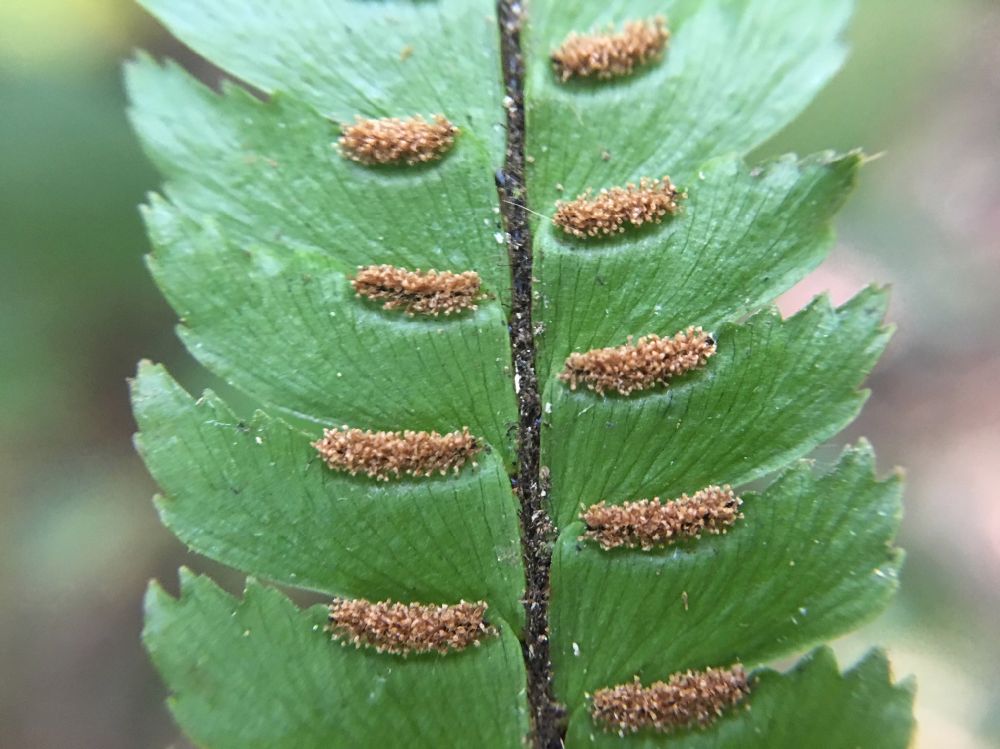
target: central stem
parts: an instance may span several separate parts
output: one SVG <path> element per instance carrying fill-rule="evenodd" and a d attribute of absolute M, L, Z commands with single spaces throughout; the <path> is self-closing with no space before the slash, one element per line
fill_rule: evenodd
<path fill-rule="evenodd" d="M 507 145 L 504 167 L 496 173 L 501 209 L 507 237 L 512 279 L 512 302 L 509 328 L 519 412 L 517 466 L 514 488 L 519 499 L 523 557 L 526 571 L 526 622 L 523 644 L 528 683 L 528 696 L 532 717 L 531 743 L 537 749 L 557 749 L 562 746 L 563 709 L 554 699 L 552 689 L 548 618 L 552 526 L 544 501 L 545 488 L 540 465 L 540 435 L 541 411 L 538 381 L 535 369 L 535 347 L 532 316 L 532 279 L 533 257 L 525 185 L 525 115 L 523 95 L 524 68 L 520 37 L 522 12 L 519 0 L 498 0 L 507 122 Z"/>

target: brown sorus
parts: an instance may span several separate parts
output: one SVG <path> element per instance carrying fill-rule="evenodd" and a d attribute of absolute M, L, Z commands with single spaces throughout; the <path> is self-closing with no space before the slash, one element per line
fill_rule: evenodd
<path fill-rule="evenodd" d="M 424 272 L 418 269 L 413 271 L 385 264 L 359 267 L 358 272 L 351 282 L 358 295 L 374 300 L 384 300 L 384 309 L 404 308 L 407 314 L 447 315 L 476 308 L 476 302 L 482 298 L 480 277 L 474 270 L 457 273 L 432 269 Z"/>
<path fill-rule="evenodd" d="M 419 115 L 405 119 L 395 118 L 368 119 L 357 116 L 354 123 L 343 125 L 339 146 L 342 154 L 349 159 L 365 164 L 405 164 L 412 165 L 438 159 L 451 148 L 459 129 L 440 114 L 428 121 Z"/>
<path fill-rule="evenodd" d="M 669 178 L 655 179 L 642 177 L 638 185 L 633 183 L 601 190 L 595 197 L 589 189 L 572 201 L 557 201 L 553 222 L 565 232 L 581 238 L 607 236 L 623 233 L 627 227 L 639 227 L 648 223 L 660 223 L 665 215 L 678 213 L 680 207 L 678 202 L 686 196 L 678 191 Z"/>
<path fill-rule="evenodd" d="M 750 690 L 747 676 L 742 666 L 738 664 L 730 668 L 711 668 L 701 671 L 690 670 L 672 675 L 667 682 L 658 681 L 644 688 L 637 678 L 631 683 L 598 690 L 592 695 L 591 713 L 594 720 L 605 729 L 623 734 L 648 729 L 665 732 L 688 727 L 709 724 L 746 697 Z"/>
<path fill-rule="evenodd" d="M 606 505 L 603 501 L 588 508 L 581 516 L 589 528 L 580 538 L 597 542 L 606 550 L 619 547 L 650 549 L 688 538 L 698 538 L 703 533 L 716 535 L 724 532 L 739 518 L 742 501 L 729 486 L 713 486 L 704 488 L 691 496 L 684 494 L 673 500 L 661 503 L 658 497 L 626 502 L 620 505 Z"/>
<path fill-rule="evenodd" d="M 450 471 L 456 472 L 481 449 L 481 445 L 469 432 L 468 428 L 448 433 L 407 431 L 396 432 L 380 431 L 365 431 L 346 426 L 339 429 L 325 429 L 323 437 L 312 444 L 329 467 L 355 475 L 359 472 L 376 479 L 386 481 L 393 477 L 398 478 L 402 475 L 417 476 L 430 476 L 436 473 L 443 475 Z"/>
<path fill-rule="evenodd" d="M 626 23 L 621 32 L 586 34 L 570 33 L 559 48 L 550 54 L 556 75 L 564 82 L 574 77 L 595 77 L 599 79 L 609 79 L 631 74 L 635 68 L 661 56 L 669 38 L 665 18 L 659 17 L 648 20 L 639 20 Z"/>
<path fill-rule="evenodd" d="M 480 640 L 494 631 L 483 620 L 488 605 L 483 601 L 471 603 L 462 601 L 457 604 L 406 604 L 392 601 L 372 602 L 362 599 L 338 599 L 330 604 L 328 628 L 334 639 L 360 647 L 374 647 L 377 651 L 399 654 L 422 653 L 435 651 L 442 654 L 478 645 Z"/>
<path fill-rule="evenodd" d="M 565 368 L 558 378 L 568 383 L 573 391 L 581 383 L 599 393 L 612 390 L 624 395 L 666 383 L 673 377 L 703 365 L 716 351 L 716 341 L 699 327 L 690 327 L 670 338 L 661 338 L 656 335 L 642 336 L 634 345 L 630 339 L 624 346 L 596 349 L 583 353 L 573 353 L 566 360 Z"/>

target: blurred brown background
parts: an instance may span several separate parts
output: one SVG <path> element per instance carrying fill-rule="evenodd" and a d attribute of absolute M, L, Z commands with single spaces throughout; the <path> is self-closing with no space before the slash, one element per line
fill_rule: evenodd
<path fill-rule="evenodd" d="M 141 592 L 151 576 L 175 586 L 175 567 L 184 562 L 238 585 L 236 577 L 188 553 L 159 525 L 149 499 L 155 489 L 131 447 L 132 424 L 124 383 L 140 356 L 163 361 L 193 390 L 209 383 L 172 336 L 173 316 L 141 265 L 146 244 L 135 207 L 158 182 L 126 125 L 119 64 L 136 46 L 194 61 L 127 0 L 3 0 L 0 14 L 0 747 L 12 749 L 184 747 L 163 705 L 164 691 L 139 645 Z M 1000 747 L 1000 347 L 1000 6 L 983 0 L 861 0 L 851 34 L 855 52 L 843 73 L 798 123 L 762 150 L 761 154 L 864 146 L 869 153 L 887 152 L 863 171 L 861 187 L 838 222 L 841 241 L 827 264 L 781 302 L 790 311 L 821 290 L 842 301 L 871 279 L 893 284 L 897 337 L 870 382 L 875 393 L 859 422 L 839 442 L 866 433 L 878 448 L 882 470 L 904 464 L 909 476 L 903 544 L 909 553 L 900 597 L 885 617 L 837 645 L 847 663 L 872 641 L 888 645 L 899 675 L 918 675 L 919 747 Z"/>

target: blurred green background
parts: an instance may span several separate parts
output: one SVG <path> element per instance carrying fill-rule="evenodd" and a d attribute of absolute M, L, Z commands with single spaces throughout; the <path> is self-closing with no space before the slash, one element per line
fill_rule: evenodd
<path fill-rule="evenodd" d="M 158 182 L 126 125 L 120 63 L 136 46 L 181 59 L 210 78 L 213 74 L 126 0 L 4 0 L 0 5 L 0 664 L 0 748 L 119 748 L 184 746 L 163 705 L 164 691 L 139 646 L 141 594 L 150 576 L 174 588 L 176 566 L 187 563 L 238 585 L 236 577 L 187 552 L 159 525 L 149 499 L 155 489 L 133 451 L 125 381 L 141 356 L 163 361 L 193 390 L 209 382 L 172 336 L 173 315 L 152 285 L 141 260 L 147 246 L 135 207 Z M 899 463 L 908 469 L 907 513 L 902 542 L 909 552 L 902 593 L 890 611 L 875 623 L 837 644 L 846 663 L 872 641 L 888 646 L 900 675 L 917 674 L 918 747 L 1000 747 L 1000 326 L 1000 7 L 984 0 L 861 0 L 851 34 L 854 53 L 844 72 L 800 120 L 759 154 L 861 146 L 884 156 L 864 169 L 861 187 L 839 221 L 840 241 L 828 262 L 780 303 L 787 312 L 823 290 L 841 302 L 870 280 L 892 283 L 898 335 L 870 382 L 875 393 L 858 423 L 839 442 L 865 433 L 876 443 L 883 471 Z"/>

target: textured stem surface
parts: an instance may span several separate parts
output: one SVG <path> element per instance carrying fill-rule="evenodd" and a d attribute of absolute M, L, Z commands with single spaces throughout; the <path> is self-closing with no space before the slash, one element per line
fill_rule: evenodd
<path fill-rule="evenodd" d="M 544 502 L 544 479 L 539 462 L 541 407 L 535 364 L 535 349 L 532 316 L 532 247 L 525 186 L 525 118 L 523 94 L 524 70 L 520 36 L 522 9 L 518 0 L 500 0 L 498 7 L 507 118 L 507 146 L 504 166 L 497 172 L 497 182 L 507 238 L 512 277 L 512 303 L 509 326 L 519 412 L 517 466 L 514 487 L 520 502 L 523 553 L 527 579 L 525 600 L 526 626 L 523 644 L 528 678 L 528 696 L 532 714 L 532 745 L 538 749 L 554 749 L 562 746 L 564 711 L 553 697 L 548 629 L 549 579 L 552 527 Z"/>

